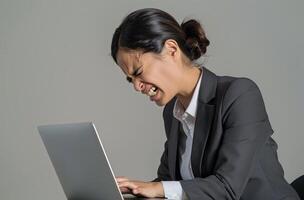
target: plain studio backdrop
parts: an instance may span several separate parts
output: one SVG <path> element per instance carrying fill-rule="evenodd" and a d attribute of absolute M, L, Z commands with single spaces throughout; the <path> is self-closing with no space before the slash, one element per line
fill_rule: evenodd
<path fill-rule="evenodd" d="M 208 0 L 166 1 L 156 0 L 150 1 L 136 0 L 132 1 L 118 0 L 105 1 L 95 0 L 82 1 L 78 0 L 0 0 L 0 199 L 7 200 L 64 200 L 65 196 L 36 128 L 40 124 L 93 121 L 97 127 L 115 174 L 127 176 L 135 179 L 150 180 L 156 177 L 156 173 L 165 140 L 165 136 L 162 118 L 162 108 L 158 107 L 145 96 L 134 91 L 132 85 L 128 84 L 118 66 L 115 65 L 110 55 L 110 49 L 112 34 L 123 18 L 130 12 L 140 8 L 153 7 L 162 9 L 173 15 L 180 22 L 185 18 L 196 18 L 203 24 L 211 43 L 204 61 L 207 68 L 219 75 L 231 75 L 251 78 L 258 84 L 262 92 L 269 118 L 275 132 L 273 136 L 279 145 L 278 156 L 285 170 L 285 176 L 289 182 L 304 173 L 304 142 L 303 120 L 304 84 L 303 80 L 304 70 L 304 49 L 303 0 L 274 0 L 244 1 L 240 0 L 218 1 Z"/>

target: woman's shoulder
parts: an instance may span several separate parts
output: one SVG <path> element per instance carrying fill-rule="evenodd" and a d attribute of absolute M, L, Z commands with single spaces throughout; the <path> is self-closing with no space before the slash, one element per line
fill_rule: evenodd
<path fill-rule="evenodd" d="M 245 77 L 241 77 L 223 76 L 218 76 L 217 86 L 219 89 L 223 89 L 226 90 L 225 93 L 231 95 L 237 95 L 252 89 L 258 89 L 258 86 L 255 81 L 249 78 Z"/>
<path fill-rule="evenodd" d="M 259 91 L 259 88 L 255 81 L 249 78 L 245 77 L 241 77 L 223 76 L 219 76 L 218 79 L 218 83 L 217 88 L 222 92 L 224 97 L 230 99 L 234 99 L 245 93 L 249 91 L 255 90 Z"/>
<path fill-rule="evenodd" d="M 218 77 L 218 94 L 217 106 L 220 106 L 224 117 L 224 119 L 232 113 L 234 114 L 238 113 L 240 115 L 244 115 L 243 119 L 263 118 L 264 120 L 267 116 L 263 99 L 261 92 L 256 82 L 249 78 L 245 77 L 232 77 L 224 76 L 222 77 Z M 248 113 L 250 113 L 251 117 L 247 117 Z"/>
<path fill-rule="evenodd" d="M 217 95 L 221 95 L 220 96 L 224 95 L 228 93 L 228 95 L 237 95 L 246 91 L 250 89 L 258 89 L 258 87 L 256 83 L 251 79 L 247 77 L 227 76 L 228 75 L 222 76 L 218 75 L 214 73 L 207 68 L 203 67 L 205 73 L 203 76 L 203 80 L 206 74 L 208 81 L 213 81 L 215 78 L 216 80 Z"/>
<path fill-rule="evenodd" d="M 228 76 L 220 76 L 216 75 L 217 81 L 216 93 L 215 98 L 213 102 L 215 104 L 218 106 L 222 106 L 223 109 L 228 108 L 235 102 L 238 100 L 251 98 L 256 99 L 262 102 L 263 102 L 263 100 L 262 95 L 258 86 L 256 82 L 250 78 L 246 77 Z"/>

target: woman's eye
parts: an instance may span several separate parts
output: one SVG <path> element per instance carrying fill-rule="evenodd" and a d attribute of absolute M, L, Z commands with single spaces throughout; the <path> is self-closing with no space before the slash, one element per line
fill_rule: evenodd
<path fill-rule="evenodd" d="M 135 76 L 137 76 L 141 75 L 143 71 L 141 66 L 138 70 L 136 70 Z"/>

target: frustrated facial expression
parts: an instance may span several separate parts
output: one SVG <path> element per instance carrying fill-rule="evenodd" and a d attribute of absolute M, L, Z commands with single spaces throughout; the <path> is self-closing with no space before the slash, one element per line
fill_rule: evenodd
<path fill-rule="evenodd" d="M 169 102 L 172 98 L 178 94 L 179 79 L 178 79 L 181 73 L 176 64 L 174 60 L 167 51 L 162 51 L 162 54 L 156 54 L 151 52 L 145 53 L 140 52 L 142 51 L 120 49 L 117 54 L 117 63 L 127 77 L 127 81 L 133 84 L 135 90 L 141 92 L 149 97 L 151 101 L 154 101 L 157 105 L 162 106 Z"/>

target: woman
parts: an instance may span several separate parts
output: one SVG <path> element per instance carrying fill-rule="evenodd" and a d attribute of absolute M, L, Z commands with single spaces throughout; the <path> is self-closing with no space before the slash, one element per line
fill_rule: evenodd
<path fill-rule="evenodd" d="M 116 30 L 113 36 L 111 49 L 113 58 L 127 77 L 128 81 L 134 85 L 134 89 L 146 95 L 159 106 L 164 106 L 163 115 L 167 139 L 158 172 L 158 176 L 153 182 L 132 181 L 125 177 L 118 177 L 117 181 L 122 192 L 147 197 L 163 197 L 177 199 L 232 199 L 259 200 L 300 199 L 283 177 L 283 170 L 277 158 L 277 145 L 271 137 L 273 131 L 269 122 L 261 94 L 256 84 L 247 78 L 223 77 L 217 76 L 206 68 L 196 64 L 196 60 L 206 53 L 209 42 L 200 24 L 194 20 L 189 20 L 179 25 L 174 18 L 167 13 L 157 9 L 140 9 L 128 15 Z"/>

